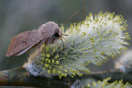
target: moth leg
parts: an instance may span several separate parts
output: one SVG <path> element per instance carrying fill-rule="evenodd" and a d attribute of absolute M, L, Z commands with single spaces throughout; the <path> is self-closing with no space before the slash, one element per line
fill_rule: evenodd
<path fill-rule="evenodd" d="M 40 47 L 39 45 L 38 47 L 38 52 L 37 57 L 39 57 Z"/>
<path fill-rule="evenodd" d="M 43 49 L 44 51 L 46 47 L 49 43 L 52 43 L 50 42 L 54 39 L 52 37 L 46 40 L 48 41 L 45 42 L 45 46 L 44 47 L 39 54 L 42 53 Z M 40 45 L 41 46 L 44 42 L 43 40 Z M 45 53 L 46 53 L 46 52 L 45 51 Z"/>
<path fill-rule="evenodd" d="M 39 52 L 39 54 L 42 53 L 43 50 L 45 50 L 46 46 L 45 44 L 44 48 Z"/>
<path fill-rule="evenodd" d="M 67 42 L 67 41 L 62 35 L 62 37 L 66 42 L 64 49 L 65 50 Z M 63 43 L 63 40 L 62 41 Z M 63 44 L 64 46 L 64 43 Z"/>
<path fill-rule="evenodd" d="M 63 49 L 64 51 L 66 46 L 64 46 L 64 41 L 63 43 L 62 37 L 61 40 L 63 45 Z"/>
<path fill-rule="evenodd" d="M 56 37 L 53 36 L 53 37 L 56 41 L 57 44 L 61 46 L 59 47 L 62 47 L 58 42 Z"/>
<path fill-rule="evenodd" d="M 50 44 L 53 39 L 52 38 L 52 37 L 48 39 L 47 40 L 44 47 L 40 53 L 42 53 L 43 49 L 44 51 L 45 49 L 49 42 Z M 44 42 L 45 41 L 40 42 L 43 44 Z"/>
<path fill-rule="evenodd" d="M 38 52 L 37 57 L 39 57 L 40 52 L 40 48 L 42 44 L 41 41 L 38 46 Z"/>
<path fill-rule="evenodd" d="M 44 51 L 45 49 L 48 44 L 47 44 L 49 39 L 45 40 L 47 41 L 43 40 L 41 41 L 38 47 L 39 49 L 38 50 L 38 54 L 42 53 L 43 49 Z M 44 44 L 45 42 L 45 45 L 41 51 L 40 50 L 41 45 Z M 51 38 L 50 37 L 50 39 L 51 39 Z"/>
<path fill-rule="evenodd" d="M 59 45 L 61 46 L 59 47 L 63 47 L 58 43 L 58 41 L 55 42 Z"/>
<path fill-rule="evenodd" d="M 62 37 L 66 42 L 67 45 L 67 40 L 62 36 Z"/>
<path fill-rule="evenodd" d="M 39 56 L 40 52 L 41 54 L 44 49 L 45 49 L 46 45 L 44 47 L 41 52 L 40 50 L 41 44 L 39 44 L 38 48 L 38 52 L 37 56 Z"/>

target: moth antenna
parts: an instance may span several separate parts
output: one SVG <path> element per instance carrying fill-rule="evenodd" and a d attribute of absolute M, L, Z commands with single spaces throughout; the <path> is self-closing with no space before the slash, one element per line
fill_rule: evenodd
<path fill-rule="evenodd" d="M 67 40 L 62 36 L 62 37 L 66 42 L 67 45 Z"/>
<path fill-rule="evenodd" d="M 63 49 L 65 49 L 66 45 L 64 48 L 64 43 L 61 37 L 61 40 L 63 44 Z"/>
<path fill-rule="evenodd" d="M 68 21 L 75 15 L 80 11 L 78 11 L 74 13 L 64 24 L 64 26 L 67 22 Z"/>
<path fill-rule="evenodd" d="M 68 36 L 68 34 L 63 34 L 62 32 L 62 35 Z"/>

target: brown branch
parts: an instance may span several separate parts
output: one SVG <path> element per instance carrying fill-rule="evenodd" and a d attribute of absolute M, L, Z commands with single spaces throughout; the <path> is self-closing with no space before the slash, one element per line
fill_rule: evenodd
<path fill-rule="evenodd" d="M 55 76 L 51 78 L 41 77 L 35 77 L 29 74 L 29 73 L 24 67 L 20 67 L 15 69 L 2 71 L 0 73 L 0 85 L 3 86 L 24 86 L 37 87 L 54 88 L 66 88 L 70 87 L 71 84 L 77 79 L 83 80 L 84 79 L 93 78 L 97 80 L 102 80 L 108 77 L 111 77 L 111 81 L 110 79 L 109 82 L 112 82 L 116 80 L 121 80 L 122 78 L 124 83 L 128 82 L 132 84 L 132 72 L 125 74 L 127 73 L 124 73 L 117 69 L 116 70 L 101 72 L 95 73 L 85 74 L 82 76 L 81 77 L 77 76 L 76 75 L 73 79 L 72 77 L 68 75 L 67 77 L 62 77 L 60 80 L 58 76 Z"/>

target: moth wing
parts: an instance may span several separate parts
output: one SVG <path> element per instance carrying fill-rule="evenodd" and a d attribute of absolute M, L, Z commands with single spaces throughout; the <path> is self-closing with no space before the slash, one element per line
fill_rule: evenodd
<path fill-rule="evenodd" d="M 10 44 L 6 54 L 7 57 L 14 55 L 22 51 L 23 51 L 23 53 L 19 53 L 21 54 L 25 53 L 24 52 L 25 49 L 25 52 L 29 49 L 34 45 L 41 41 L 40 35 L 41 36 L 39 32 L 37 30 L 33 30 L 31 31 L 27 31 L 19 34 L 11 39 L 11 43 Z"/>
<path fill-rule="evenodd" d="M 32 47 L 35 45 L 32 45 L 27 48 L 21 51 L 16 54 L 15 55 L 15 56 L 19 56 L 26 52 L 27 51 Z"/>

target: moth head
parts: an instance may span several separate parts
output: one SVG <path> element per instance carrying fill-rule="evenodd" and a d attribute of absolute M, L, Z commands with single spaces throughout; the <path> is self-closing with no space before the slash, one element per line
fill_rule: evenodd
<path fill-rule="evenodd" d="M 58 24 L 54 24 L 53 30 L 54 30 L 53 38 L 54 37 L 56 39 L 58 39 L 62 37 L 62 32 L 58 26 Z"/>
<path fill-rule="evenodd" d="M 46 23 L 47 29 L 50 29 L 51 26 L 51 30 L 50 31 L 48 30 L 49 32 L 51 32 L 51 36 L 50 37 L 51 38 L 51 41 L 49 40 L 49 42 L 51 42 L 51 44 L 58 43 L 58 41 L 57 40 L 61 38 L 64 38 L 67 44 L 67 42 L 66 39 L 62 35 L 68 36 L 65 34 L 63 34 L 59 27 L 57 23 L 50 21 Z M 48 25 L 50 25 L 49 27 Z M 63 45 L 64 45 L 64 42 Z M 61 40 L 62 40 L 62 39 Z M 63 42 L 63 41 L 62 41 Z"/>
<path fill-rule="evenodd" d="M 59 27 L 58 28 L 58 24 L 55 23 L 53 28 L 54 32 L 54 35 L 51 37 L 53 37 L 53 41 L 52 44 L 55 43 L 59 44 L 57 40 L 60 38 L 61 38 L 65 39 L 65 40 L 67 44 L 67 40 L 62 36 L 63 35 L 67 36 L 67 34 L 63 34 Z M 63 49 L 65 49 L 66 45 L 66 43 L 64 47 L 64 43 L 62 39 L 61 40 L 63 45 Z M 61 47 L 62 47 L 62 46 L 61 45 Z"/>

